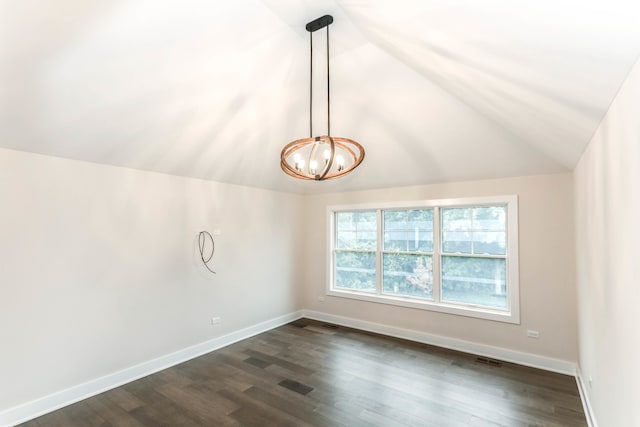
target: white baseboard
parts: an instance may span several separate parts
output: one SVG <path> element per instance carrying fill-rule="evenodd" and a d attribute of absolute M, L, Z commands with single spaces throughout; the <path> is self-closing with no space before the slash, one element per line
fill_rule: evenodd
<path fill-rule="evenodd" d="M 597 424 L 592 407 L 590 403 L 585 382 L 583 377 L 582 372 L 579 366 L 577 366 L 576 373 L 576 380 L 587 422 L 589 427 L 597 427 Z"/>
<path fill-rule="evenodd" d="M 311 319 L 327 322 L 362 330 L 446 348 L 476 355 L 488 357 L 508 362 L 573 376 L 576 376 L 576 365 L 572 362 L 488 345 L 428 333 L 419 331 L 395 327 L 373 322 L 308 310 L 303 310 L 304 317 Z"/>
<path fill-rule="evenodd" d="M 0 413 L 0 426 L 13 426 L 98 394 L 189 360 L 239 341 L 272 329 L 298 319 L 304 315 L 302 311 L 292 312 L 228 334 L 172 353 L 75 386 L 5 410 Z"/>

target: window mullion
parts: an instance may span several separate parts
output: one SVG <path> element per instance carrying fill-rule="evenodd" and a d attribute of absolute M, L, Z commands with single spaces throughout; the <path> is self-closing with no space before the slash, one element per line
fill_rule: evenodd
<path fill-rule="evenodd" d="M 433 237 L 432 276 L 432 292 L 434 301 L 438 303 L 441 301 L 441 233 L 440 208 L 436 206 L 433 213 Z"/>
<path fill-rule="evenodd" d="M 376 226 L 377 233 L 376 256 L 376 294 L 381 296 L 382 292 L 382 271 L 383 269 L 382 265 L 382 261 L 383 255 L 382 255 L 384 240 L 383 220 L 382 216 L 383 216 L 382 210 L 378 209 L 376 212 Z"/>
<path fill-rule="evenodd" d="M 475 252 L 475 247 L 474 242 L 475 244 L 474 235 L 474 225 L 475 227 L 474 220 L 474 208 L 471 208 L 471 216 L 470 221 L 471 227 L 469 231 L 471 242 L 471 253 L 474 254 Z"/>

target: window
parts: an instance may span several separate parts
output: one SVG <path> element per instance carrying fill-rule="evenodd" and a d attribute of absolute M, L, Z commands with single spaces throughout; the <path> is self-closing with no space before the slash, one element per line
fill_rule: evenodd
<path fill-rule="evenodd" d="M 507 308 L 506 293 L 506 205 L 497 206 L 441 208 L 442 239 L 441 260 L 442 301 L 475 304 L 488 307 Z"/>
<path fill-rule="evenodd" d="M 479 199 L 463 199 L 416 202 L 379 206 L 338 206 L 329 208 L 330 250 L 330 280 L 327 294 L 338 296 L 399 305 L 514 323 L 519 323 L 518 290 L 517 196 L 504 196 Z"/>
<path fill-rule="evenodd" d="M 397 295 L 420 298 L 433 298 L 432 266 L 433 246 L 433 209 L 408 209 L 406 210 L 388 210 L 382 211 L 383 221 L 382 277 L 382 293 L 392 295 Z"/>
<path fill-rule="evenodd" d="M 376 292 L 376 228 L 376 211 L 365 211 L 363 212 L 336 212 L 335 217 L 336 224 L 335 265 L 335 287 L 369 292 Z"/>

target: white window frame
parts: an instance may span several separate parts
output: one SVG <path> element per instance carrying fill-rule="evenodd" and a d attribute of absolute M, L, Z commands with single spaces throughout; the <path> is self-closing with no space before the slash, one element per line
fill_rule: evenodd
<path fill-rule="evenodd" d="M 325 295 L 426 310 L 516 324 L 520 324 L 519 289 L 518 217 L 518 199 L 517 195 L 464 198 L 368 204 L 335 205 L 327 207 L 328 242 L 327 255 L 328 279 Z M 440 301 L 441 283 L 441 243 L 440 208 L 449 207 L 477 207 L 503 205 L 507 206 L 506 223 L 507 244 L 506 261 L 507 309 L 492 308 L 465 303 L 450 303 Z M 423 209 L 430 208 L 434 209 L 433 238 L 433 301 L 414 297 L 389 295 L 382 292 L 382 236 L 381 211 L 397 209 Z M 335 274 L 334 268 L 335 238 L 335 213 L 339 212 L 368 211 L 375 210 L 377 219 L 376 278 L 376 289 L 375 293 L 333 287 Z"/>

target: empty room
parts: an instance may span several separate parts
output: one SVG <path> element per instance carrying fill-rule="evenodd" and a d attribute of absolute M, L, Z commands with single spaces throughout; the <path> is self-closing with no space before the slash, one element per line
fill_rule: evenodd
<path fill-rule="evenodd" d="M 640 4 L 629 0 L 550 1 L 332 0 L 147 1 L 0 0 L 0 427 L 99 426 L 468 426 L 639 427 L 640 417 Z"/>

